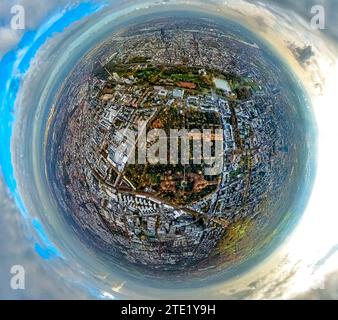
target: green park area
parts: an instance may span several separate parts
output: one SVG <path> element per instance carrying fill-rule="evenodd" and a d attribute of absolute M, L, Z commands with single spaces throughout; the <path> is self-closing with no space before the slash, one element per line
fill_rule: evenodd
<path fill-rule="evenodd" d="M 178 206 L 184 206 L 196 202 L 212 193 L 216 191 L 220 182 L 220 176 L 204 176 L 206 163 L 202 160 L 200 164 L 194 164 L 192 160 L 193 150 L 193 141 L 189 138 L 189 164 L 182 164 L 181 146 L 182 140 L 178 138 L 178 164 L 128 164 L 124 173 L 125 177 L 129 180 L 137 191 L 142 192 L 149 192 L 166 201 Z M 221 121 L 217 113 L 209 112 L 205 112 L 195 109 L 189 109 L 182 115 L 176 107 L 166 107 L 158 113 L 149 125 L 147 130 L 158 129 L 163 129 L 170 137 L 170 130 L 175 129 L 180 130 L 187 127 L 187 133 L 191 129 L 199 129 L 201 133 L 204 128 L 221 128 Z M 168 144 L 168 163 L 170 155 L 170 149 Z"/>

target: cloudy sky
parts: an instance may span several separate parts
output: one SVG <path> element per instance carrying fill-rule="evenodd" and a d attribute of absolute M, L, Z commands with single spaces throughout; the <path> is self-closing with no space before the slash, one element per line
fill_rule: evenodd
<path fill-rule="evenodd" d="M 22 5 L 26 11 L 26 25 L 28 30 L 34 30 L 49 16 L 53 14 L 57 10 L 62 10 L 67 6 L 73 5 L 79 2 L 79 0 L 51 0 L 47 1 L 41 0 L 2 0 L 0 3 L 0 57 L 9 50 L 15 47 L 24 32 L 12 30 L 10 27 L 10 21 L 12 17 L 11 10 L 14 4 Z M 314 5 L 322 5 L 326 10 L 327 27 L 323 32 L 332 37 L 338 41 L 338 30 L 337 26 L 338 22 L 337 2 L 334 0 L 306 0 L 302 1 L 284 0 L 267 0 L 258 2 L 273 5 L 296 13 L 308 21 L 312 18 L 311 9 Z M 253 0 L 248 0 L 246 1 L 255 4 L 259 1 Z M 224 3 L 227 1 L 215 1 L 218 2 Z M 120 1 L 124 3 L 129 1 Z"/>
<path fill-rule="evenodd" d="M 15 5 L 20 5 L 25 8 L 26 16 L 26 24 L 27 30 L 35 30 L 39 25 L 43 21 L 56 10 L 64 8 L 68 4 L 76 1 L 58 0 L 52 0 L 48 1 L 40 0 L 19 0 L 15 1 L 11 0 L 2 0 L 0 3 L 0 57 L 9 50 L 14 48 L 17 44 L 22 36 L 24 31 L 16 31 L 11 28 L 11 20 L 13 16 L 11 13 L 11 8 Z"/>

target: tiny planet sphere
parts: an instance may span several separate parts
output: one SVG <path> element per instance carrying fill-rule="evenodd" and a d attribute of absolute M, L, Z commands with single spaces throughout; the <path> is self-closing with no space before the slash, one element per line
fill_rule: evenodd
<path fill-rule="evenodd" d="M 50 157 L 56 161 L 49 161 L 48 172 L 60 210 L 71 220 L 81 238 L 101 254 L 110 258 L 119 269 L 144 273 L 150 277 L 174 279 L 197 278 L 230 270 L 248 261 L 270 243 L 275 231 L 288 217 L 290 204 L 299 185 L 301 142 L 305 134 L 300 125 L 300 119 L 286 72 L 264 47 L 241 28 L 234 24 L 195 17 L 168 17 L 146 19 L 119 29 L 83 57 L 68 76 L 56 98 L 55 111 L 49 132 Z"/>

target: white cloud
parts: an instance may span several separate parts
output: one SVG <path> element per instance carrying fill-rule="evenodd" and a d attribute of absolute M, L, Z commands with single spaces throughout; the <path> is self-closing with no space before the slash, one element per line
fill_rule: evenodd
<path fill-rule="evenodd" d="M 5 53 L 14 48 L 18 43 L 24 33 L 20 30 L 12 30 L 10 26 L 11 18 L 12 18 L 11 9 L 14 5 L 20 5 L 24 7 L 25 11 L 25 15 L 26 31 L 35 29 L 56 10 L 78 3 L 79 0 L 31 0 L 1 0 L 0 3 L 0 60 Z"/>
<path fill-rule="evenodd" d="M 16 45 L 18 42 L 21 36 L 19 31 L 12 30 L 11 28 L 0 27 L 0 57 L 6 52 Z"/>

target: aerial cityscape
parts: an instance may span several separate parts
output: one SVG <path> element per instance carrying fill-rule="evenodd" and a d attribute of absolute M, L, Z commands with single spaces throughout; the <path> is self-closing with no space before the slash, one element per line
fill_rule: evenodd
<path fill-rule="evenodd" d="M 163 17 L 123 29 L 95 48 L 77 65 L 66 81 L 50 119 L 54 134 L 48 140 L 56 160 L 50 169 L 53 180 L 53 188 L 61 205 L 88 240 L 93 241 L 104 253 L 119 261 L 124 261 L 153 275 L 160 275 L 164 272 L 202 274 L 207 271 L 225 269 L 245 261 L 266 243 L 266 238 L 286 215 L 280 202 L 286 193 L 294 169 L 295 139 L 295 124 L 292 118 L 292 106 L 282 82 L 283 72 L 268 59 L 258 44 L 222 25 L 205 19 L 195 19 Z M 210 153 L 202 154 L 208 141 L 210 145 Z M 179 150 L 173 155 L 172 140 Z"/>
<path fill-rule="evenodd" d="M 115 300 L 109 313 L 122 317 L 155 318 L 164 314 L 190 316 L 222 313 L 223 300 L 337 299 L 337 225 L 335 211 L 335 149 L 333 140 L 336 135 L 336 91 L 338 79 L 337 48 L 338 5 L 330 1 L 226 0 L 68 0 L 0 0 L 0 208 L 0 299 Z"/>

